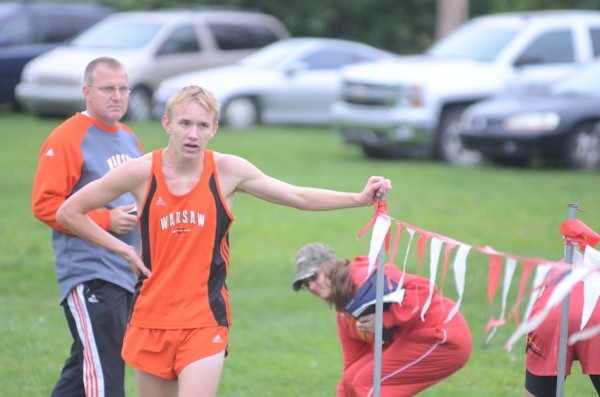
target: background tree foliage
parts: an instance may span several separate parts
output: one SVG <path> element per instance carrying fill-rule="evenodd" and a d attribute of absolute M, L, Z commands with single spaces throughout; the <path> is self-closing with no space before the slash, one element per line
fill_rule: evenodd
<path fill-rule="evenodd" d="M 293 36 L 317 36 L 343 38 L 361 41 L 402 54 L 419 52 L 430 46 L 435 39 L 436 13 L 436 0 L 292 0 L 284 1 L 262 0 L 180 0 L 176 3 L 166 0 L 104 0 L 105 3 L 122 10 L 149 9 L 178 6 L 193 7 L 212 5 L 257 9 L 276 16 L 287 26 Z M 469 17 L 498 12 L 544 9 L 581 9 L 600 10 L 600 2 L 596 0 L 476 0 L 469 3 Z"/>

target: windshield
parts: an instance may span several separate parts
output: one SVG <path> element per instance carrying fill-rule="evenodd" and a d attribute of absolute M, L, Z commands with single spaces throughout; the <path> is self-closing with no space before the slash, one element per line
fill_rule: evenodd
<path fill-rule="evenodd" d="M 494 60 L 519 32 L 518 28 L 505 26 L 501 27 L 489 27 L 484 24 L 478 23 L 465 26 L 434 45 L 427 53 L 436 57 L 465 58 L 485 62 L 489 62 Z"/>
<path fill-rule="evenodd" d="M 291 40 L 283 40 L 269 45 L 251 54 L 239 61 L 240 64 L 253 67 L 270 69 L 278 66 L 301 48 L 305 44 L 301 41 Z"/>
<path fill-rule="evenodd" d="M 139 49 L 145 46 L 152 38 L 161 27 L 161 25 L 156 23 L 133 23 L 130 21 L 104 21 L 93 26 L 71 41 L 71 47 L 90 49 L 102 49 L 106 48 L 115 49 Z"/>
<path fill-rule="evenodd" d="M 600 64 L 595 64 L 592 66 L 581 69 L 577 69 L 566 78 L 558 81 L 550 86 L 550 94 L 554 96 L 600 96 Z"/>

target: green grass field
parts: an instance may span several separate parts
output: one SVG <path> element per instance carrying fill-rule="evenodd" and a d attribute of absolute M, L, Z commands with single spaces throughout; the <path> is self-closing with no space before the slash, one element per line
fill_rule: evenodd
<path fill-rule="evenodd" d="M 392 178 L 394 189 L 388 196 L 388 213 L 395 219 L 477 246 L 490 246 L 502 252 L 554 260 L 564 255 L 559 225 L 568 216 L 568 203 L 578 203 L 584 211 L 577 216 L 591 227 L 600 230 L 600 187 L 598 175 L 547 169 L 503 169 L 484 166 L 464 169 L 426 161 L 368 161 L 357 148 L 344 146 L 338 136 L 328 129 L 279 128 L 271 127 L 244 132 L 221 130 L 212 143 L 213 149 L 247 157 L 267 173 L 295 184 L 354 191 L 361 190 L 368 176 L 378 174 Z M 219 395 L 227 397 L 304 396 L 309 397 L 334 396 L 341 368 L 333 311 L 306 293 L 294 293 L 291 288 L 296 250 L 307 242 L 322 241 L 332 245 L 341 257 L 367 253 L 370 233 L 357 240 L 357 234 L 373 215 L 372 207 L 328 212 L 303 212 L 262 202 L 252 197 L 238 196 L 233 210 L 237 217 L 231 234 L 232 260 L 228 284 L 231 294 L 234 324 L 231 329 L 230 354 L 226 361 Z M 48 228 L 32 217 L 30 207 L 31 186 L 40 147 L 45 137 L 62 120 L 52 119 L 43 120 L 0 114 L 0 217 L 0 396 L 48 396 L 69 350 L 69 335 L 58 300 Z M 425 396 L 523 396 L 524 340 L 520 341 L 510 353 L 502 348 L 515 326 L 512 322 L 499 330 L 489 345 L 483 329 L 490 315 L 499 313 L 499 305 L 486 302 L 487 256 L 473 252 L 469 257 L 466 292 L 461 310 L 471 325 L 475 348 L 470 362 L 462 371 L 421 394 Z M 158 122 L 131 124 L 148 151 L 166 145 L 167 138 Z M 594 396 L 595 391 L 576 363 L 564 389 L 567 396 Z M 128 396 L 137 395 L 133 372 L 128 369 Z M 444 295 L 456 297 L 450 273 L 444 286 Z M 407 270 L 417 272 L 414 259 Z"/>

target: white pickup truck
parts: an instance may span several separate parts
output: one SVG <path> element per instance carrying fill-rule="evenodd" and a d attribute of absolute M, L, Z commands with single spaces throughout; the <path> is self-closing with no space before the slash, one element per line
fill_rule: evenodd
<path fill-rule="evenodd" d="M 462 148 L 456 126 L 464 109 L 477 101 L 513 90 L 525 89 L 548 82 L 560 76 L 578 64 L 592 60 L 600 55 L 600 11 L 562 10 L 496 14 L 474 18 L 432 47 L 422 55 L 401 56 L 393 60 L 351 66 L 343 70 L 341 98 L 330 107 L 334 128 L 340 132 L 346 144 L 360 144 L 366 157 L 432 156 L 443 161 L 459 165 L 469 165 L 479 161 L 479 154 Z"/>

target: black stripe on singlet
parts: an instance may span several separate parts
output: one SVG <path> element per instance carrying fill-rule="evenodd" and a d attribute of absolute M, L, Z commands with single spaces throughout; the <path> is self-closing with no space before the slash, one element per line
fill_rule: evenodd
<path fill-rule="evenodd" d="M 209 300 L 209 304 L 214 317 L 219 325 L 227 325 L 227 314 L 225 301 L 221 293 L 223 287 L 227 289 L 226 283 L 227 269 L 226 264 L 229 258 L 224 258 L 221 252 L 221 244 L 224 240 L 229 248 L 229 240 L 228 231 L 231 221 L 224 205 L 220 198 L 218 189 L 214 174 L 212 174 L 209 181 L 209 188 L 215 201 L 217 220 L 215 234 L 215 238 L 213 242 L 213 249 L 208 282 Z M 227 255 L 229 255 L 229 250 L 227 249 Z"/>
<path fill-rule="evenodd" d="M 150 206 L 153 200 L 157 187 L 156 177 L 153 175 L 146 199 L 139 221 L 141 238 L 142 256 L 142 261 L 147 268 L 151 270 L 151 252 L 149 244 L 150 239 L 149 234 L 149 228 Z M 146 278 L 142 273 L 139 277 L 135 287 L 135 291 L 133 299 L 132 312 L 144 281 Z"/>
<path fill-rule="evenodd" d="M 140 229 L 142 245 L 142 258 L 145 265 L 148 269 L 152 270 L 151 266 L 152 260 L 151 262 L 150 238 L 150 234 L 149 230 L 150 224 L 149 220 L 150 218 L 150 207 L 153 201 L 157 188 L 157 184 L 156 177 L 153 175 L 144 206 L 142 212 L 140 219 Z"/>

